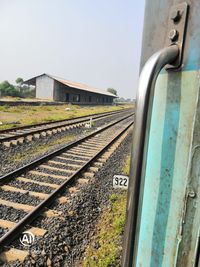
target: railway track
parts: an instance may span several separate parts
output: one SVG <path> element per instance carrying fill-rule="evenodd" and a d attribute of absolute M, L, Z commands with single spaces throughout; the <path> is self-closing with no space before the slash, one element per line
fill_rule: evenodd
<path fill-rule="evenodd" d="M 62 203 L 68 201 L 66 198 L 61 196 L 62 192 L 68 187 L 69 192 L 77 178 L 83 183 L 94 176 L 94 174 L 102 165 L 106 160 L 102 155 L 110 156 L 108 149 L 121 137 L 126 133 L 133 123 L 133 115 L 129 114 L 84 137 L 67 145 L 63 148 L 38 159 L 33 162 L 10 173 L 0 178 L 0 189 L 1 193 L 0 202 L 0 227 L 3 233 L 0 239 L 0 248 L 2 252 L 6 246 L 8 246 L 28 225 L 30 229 L 35 235 L 43 235 L 46 229 L 42 229 L 29 226 L 31 222 L 36 219 L 39 215 L 48 216 L 59 216 L 60 214 L 55 210 L 47 209 L 53 202 L 58 201 Z M 19 254 L 18 259 L 26 257 L 26 252 L 12 248 L 1 253 L 0 258 L 5 260 L 11 257 L 15 254 Z M 10 219 L 6 214 L 1 211 L 2 208 L 14 210 L 18 215 L 16 220 Z"/>
<path fill-rule="evenodd" d="M 47 135 L 51 135 L 66 131 L 73 128 L 82 127 L 86 125 L 91 119 L 95 122 L 99 120 L 119 114 L 119 115 L 127 112 L 131 110 L 129 109 L 125 109 L 127 110 L 114 111 L 110 112 L 106 112 L 98 114 L 93 114 L 72 119 L 62 120 L 57 121 L 53 122 L 49 122 L 32 125 L 23 126 L 15 128 L 0 131 L 0 144 L 2 144 L 6 146 L 22 144 L 26 141 L 31 141 L 35 138 L 45 137 Z"/>

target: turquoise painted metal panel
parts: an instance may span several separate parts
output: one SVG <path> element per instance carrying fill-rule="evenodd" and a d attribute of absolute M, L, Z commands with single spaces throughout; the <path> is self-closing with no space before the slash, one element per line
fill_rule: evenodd
<path fill-rule="evenodd" d="M 187 1 L 190 6 L 190 11 L 185 50 L 184 55 L 183 68 L 181 72 L 168 73 L 164 71 L 159 76 L 156 85 L 153 101 L 152 113 L 149 117 L 146 144 L 143 167 L 142 188 L 140 194 L 139 216 L 137 229 L 136 248 L 134 255 L 134 266 L 145 267 L 193 266 L 198 267 L 198 263 L 200 248 L 199 236 L 200 230 L 200 102 L 199 98 L 200 82 L 200 1 L 194 0 Z M 148 0 L 146 6 L 146 10 L 142 53 L 141 68 L 150 56 L 164 46 L 164 41 L 167 34 L 165 30 L 169 14 L 170 7 L 174 4 L 183 2 L 183 1 L 161 0 Z"/>
<path fill-rule="evenodd" d="M 194 118 L 196 111 L 196 101 L 199 89 L 197 85 L 198 79 L 196 70 L 177 75 L 171 78 L 166 74 L 160 75 L 157 83 L 155 92 L 150 130 L 146 165 L 144 177 L 144 191 L 138 247 L 137 262 L 136 266 L 173 266 L 176 259 L 177 249 L 181 236 L 181 222 L 185 204 L 185 195 L 187 182 L 188 166 L 190 159 L 191 142 L 192 138 L 194 122 Z M 188 84 L 190 88 L 188 91 Z"/>

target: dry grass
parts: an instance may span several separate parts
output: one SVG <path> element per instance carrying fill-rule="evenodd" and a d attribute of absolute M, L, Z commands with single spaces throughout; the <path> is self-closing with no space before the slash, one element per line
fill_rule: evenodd
<path fill-rule="evenodd" d="M 75 118 L 80 116 L 89 115 L 94 113 L 98 113 L 117 110 L 131 107 L 130 105 L 118 106 L 95 106 L 87 107 L 75 105 L 69 105 L 47 106 L 23 106 L 25 105 L 17 106 L 10 106 L 6 105 L 4 106 L 0 106 L 0 121 L 4 124 L 0 125 L 0 130 L 7 129 L 19 126 L 35 124 L 39 123 L 59 120 L 66 119 Z M 66 108 L 70 108 L 70 110 L 66 110 Z"/>
<path fill-rule="evenodd" d="M 100 219 L 97 224 L 96 229 L 96 233 L 86 251 L 85 256 L 83 262 L 83 267 L 94 267 L 98 266 L 99 267 L 120 266 L 119 255 L 119 246 L 121 246 L 121 238 L 124 230 L 126 209 L 127 196 L 127 192 L 122 191 L 116 194 L 112 194 L 110 197 L 110 207 L 104 211 Z M 123 169 L 123 173 L 127 175 L 129 174 L 130 166 L 130 156 L 128 156 Z M 94 248 L 94 242 L 99 244 L 99 249 Z"/>
<path fill-rule="evenodd" d="M 97 229 L 97 233 L 93 239 L 92 242 L 87 249 L 85 257 L 83 263 L 83 267 L 93 267 L 97 266 L 100 267 L 119 266 L 118 253 L 120 238 L 123 232 L 124 227 L 125 223 L 125 217 L 126 201 L 127 197 L 126 192 L 123 192 L 119 194 L 112 194 L 110 198 L 111 207 L 104 212 L 99 221 L 96 228 Z M 94 242 L 99 244 L 99 248 L 95 249 L 93 245 L 91 245 L 95 243 Z"/>

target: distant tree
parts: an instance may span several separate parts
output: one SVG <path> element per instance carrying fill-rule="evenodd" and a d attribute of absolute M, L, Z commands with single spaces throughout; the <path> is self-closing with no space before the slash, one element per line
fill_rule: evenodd
<path fill-rule="evenodd" d="M 118 97 L 120 98 L 115 99 L 115 102 L 125 102 L 125 99 L 122 97 Z"/>
<path fill-rule="evenodd" d="M 0 95 L 3 96 L 8 96 L 19 97 L 20 95 L 19 91 L 16 90 L 15 86 L 11 84 L 7 81 L 2 81 L 4 82 L 0 83 Z"/>
<path fill-rule="evenodd" d="M 34 98 L 36 94 L 35 89 L 36 88 L 31 88 L 30 86 L 24 85 L 21 87 L 20 93 L 21 92 L 22 97 L 27 98 Z"/>
<path fill-rule="evenodd" d="M 15 81 L 17 85 L 16 87 L 16 91 L 17 89 L 19 92 L 23 92 L 22 91 L 23 82 L 24 82 L 22 78 L 20 77 L 18 77 Z"/>
<path fill-rule="evenodd" d="M 126 99 L 122 97 L 120 97 L 114 100 L 116 103 L 127 103 L 125 102 L 130 103 L 136 102 L 135 101 L 135 100 L 128 98 Z"/>
<path fill-rule="evenodd" d="M 117 96 L 117 90 L 116 90 L 113 88 L 109 88 L 108 87 L 107 92 L 109 92 Z"/>
<path fill-rule="evenodd" d="M 10 85 L 10 83 L 6 80 L 1 83 L 0 84 L 0 89 L 3 90 L 9 87 Z"/>
<path fill-rule="evenodd" d="M 21 78 L 17 78 L 16 81 L 17 85 L 10 84 L 8 81 L 4 81 L 0 83 L 0 97 L 5 96 L 19 97 L 24 98 L 34 98 L 35 96 L 35 88 L 32 88 L 26 85 L 23 85 L 23 79 Z"/>
<path fill-rule="evenodd" d="M 24 81 L 21 77 L 18 77 L 15 82 L 19 85 L 22 85 Z"/>

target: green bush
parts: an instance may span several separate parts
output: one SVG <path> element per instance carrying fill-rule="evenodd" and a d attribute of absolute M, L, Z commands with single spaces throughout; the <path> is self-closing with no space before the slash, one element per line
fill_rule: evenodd
<path fill-rule="evenodd" d="M 20 92 L 17 90 L 16 89 L 14 86 L 7 81 L 3 81 L 5 82 L 0 83 L 0 95 L 3 96 L 7 96 L 20 97 Z"/>
<path fill-rule="evenodd" d="M 35 97 L 35 89 L 30 88 L 30 87 L 25 85 L 23 86 L 15 86 L 11 84 L 7 81 L 2 81 L 4 82 L 0 83 L 0 96 L 8 96 L 24 98 L 28 97 L 31 98 Z"/>

